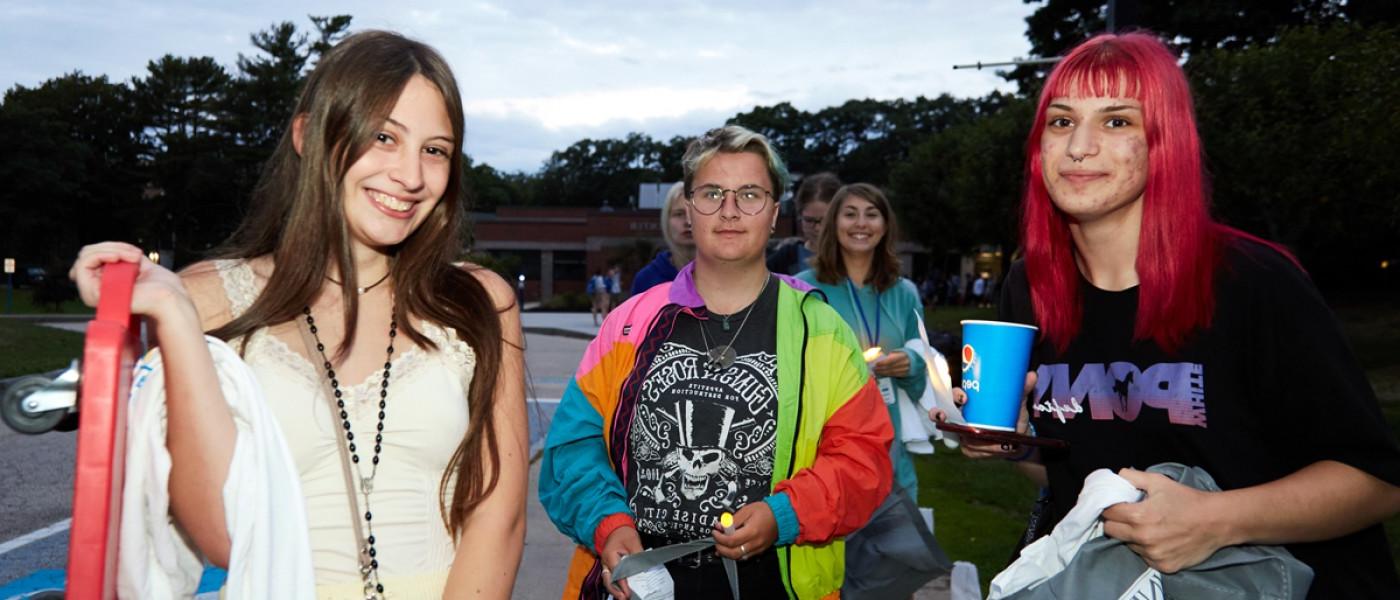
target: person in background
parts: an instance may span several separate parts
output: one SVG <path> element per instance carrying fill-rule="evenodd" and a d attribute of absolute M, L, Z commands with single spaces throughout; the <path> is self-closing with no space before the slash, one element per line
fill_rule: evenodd
<path fill-rule="evenodd" d="M 610 297 L 609 301 L 611 306 L 616 306 L 622 302 L 622 287 L 621 283 L 622 277 L 622 271 L 619 265 L 613 264 L 607 273 L 608 289 Z"/>
<path fill-rule="evenodd" d="M 664 208 L 661 212 L 661 221 L 660 225 L 667 248 L 662 251 L 637 273 L 633 280 L 629 296 L 635 296 L 656 285 L 673 280 L 681 268 L 690 262 L 694 256 L 695 246 L 686 212 L 684 189 L 684 182 L 676 182 L 668 192 Z"/>
<path fill-rule="evenodd" d="M 137 247 L 112 241 L 84 247 L 71 271 L 86 304 L 97 304 L 103 264 L 121 261 L 140 263 L 131 303 L 157 336 L 164 366 L 168 427 L 170 516 L 182 536 L 215 566 L 238 560 L 227 525 L 241 506 L 226 506 L 221 492 L 231 481 L 248 423 L 235 420 L 224 397 L 205 332 L 237 349 L 259 384 L 295 463 L 305 501 L 317 596 L 339 598 L 510 598 L 524 543 L 528 448 L 522 337 L 518 306 L 510 285 L 488 269 L 459 262 L 466 211 L 462 185 L 463 112 L 456 81 L 443 57 L 430 47 L 390 32 L 368 31 L 349 36 L 324 55 L 309 75 L 243 223 L 213 260 L 190 265 L 179 276 L 148 261 Z"/>
<path fill-rule="evenodd" d="M 817 246 L 832 197 L 842 184 L 835 174 L 828 172 L 821 172 L 803 178 L 794 196 L 794 201 L 801 225 L 801 236 L 782 241 L 768 256 L 768 267 L 771 272 L 783 274 L 794 275 L 810 267 L 810 260 L 817 250 Z"/>
<path fill-rule="evenodd" d="M 964 443 L 966 456 L 1018 459 L 1024 471 L 1050 490 L 1051 524 L 1073 507 L 1087 475 L 1099 468 L 1112 469 L 1144 493 L 1142 501 L 1111 506 L 1102 513 L 1104 534 L 1123 541 L 1151 567 L 1167 574 L 1190 568 L 1226 546 L 1248 544 L 1281 545 L 1315 571 L 1308 598 L 1400 598 L 1400 582 L 1381 522 L 1400 512 L 1400 450 L 1362 370 L 1320 294 L 1294 257 L 1280 247 L 1212 220 L 1202 153 L 1189 87 L 1177 56 L 1151 34 L 1099 35 L 1072 49 L 1054 68 L 1041 93 L 1029 138 L 1021 239 L 1025 258 L 1011 265 L 998 307 L 1001 319 L 1039 326 L 1019 430 L 1068 441 L 1068 449 L 1027 451 L 1014 445 Z M 1199 491 L 1143 469 L 1166 461 L 1203 468 L 1220 485 L 1221 492 Z"/>
<path fill-rule="evenodd" d="M 924 309 L 913 282 L 900 276 L 900 264 L 895 251 L 895 216 L 885 195 L 875 186 L 862 182 L 841 187 L 834 195 L 828 209 L 812 268 L 798 274 L 797 278 L 810 284 L 823 293 L 827 301 L 854 331 L 863 349 L 872 352 L 867 358 L 896 435 L 889 452 L 897 488 L 917 502 L 917 478 L 912 460 L 903 443 L 898 442 L 902 425 L 897 399 L 897 389 L 917 402 L 927 384 L 927 372 L 921 348 L 922 340 L 918 327 Z"/>
<path fill-rule="evenodd" d="M 599 326 L 601 318 L 605 318 L 610 309 L 610 284 L 607 277 L 600 271 L 595 270 L 586 285 L 586 294 L 590 297 L 592 315 L 594 326 Z"/>
<path fill-rule="evenodd" d="M 665 564 L 678 599 L 713 599 L 730 595 L 723 559 L 737 560 L 737 576 L 743 598 L 827 598 L 839 593 L 844 579 L 843 537 L 866 523 L 890 490 L 890 424 L 850 328 L 802 282 L 767 271 L 763 251 L 778 215 L 775 201 L 788 181 L 783 163 L 764 136 L 731 124 L 693 140 L 683 157 L 688 216 L 697 246 L 696 259 L 674 279 L 631 298 L 611 314 L 589 347 L 554 416 L 545 444 L 538 483 L 540 501 L 558 529 L 578 543 L 563 598 L 627 598 L 632 591 L 627 579 L 613 586 L 609 576 L 623 556 L 674 543 L 713 539 L 716 546 Z M 733 512 L 733 529 L 728 531 L 717 525 L 723 513 Z"/>

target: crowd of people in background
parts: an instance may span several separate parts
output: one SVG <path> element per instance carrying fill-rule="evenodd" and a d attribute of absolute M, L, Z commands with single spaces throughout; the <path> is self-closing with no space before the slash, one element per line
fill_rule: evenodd
<path fill-rule="evenodd" d="M 619 265 L 614 264 L 606 272 L 596 271 L 590 276 L 586 284 L 585 293 L 589 297 L 594 326 L 598 325 L 601 318 L 605 318 L 612 308 L 622 301 L 622 271 Z"/>

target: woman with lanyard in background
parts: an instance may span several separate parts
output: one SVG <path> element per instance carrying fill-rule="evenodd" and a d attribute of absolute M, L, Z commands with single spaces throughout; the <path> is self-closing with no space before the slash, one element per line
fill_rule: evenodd
<path fill-rule="evenodd" d="M 899 275 L 899 262 L 894 250 L 895 220 L 889 201 L 877 187 L 863 182 L 844 186 L 835 193 L 824 220 L 826 225 L 820 236 L 812 269 L 798 273 L 798 278 L 811 284 L 825 295 L 828 302 L 855 331 L 866 352 L 866 360 L 874 373 L 898 440 L 902 424 L 897 398 L 899 391 L 916 400 L 923 394 L 927 381 L 919 324 L 923 309 L 915 284 Z M 895 488 L 904 490 L 912 500 L 917 500 L 917 478 L 905 443 L 892 443 L 890 449 Z M 908 347 L 913 341 L 921 344 Z"/>

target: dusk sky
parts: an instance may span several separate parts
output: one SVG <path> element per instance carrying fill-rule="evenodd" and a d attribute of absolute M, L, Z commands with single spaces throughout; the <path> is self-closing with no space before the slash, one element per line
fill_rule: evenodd
<path fill-rule="evenodd" d="M 816 110 L 858 98 L 893 99 L 948 93 L 962 98 L 1015 88 L 988 70 L 952 70 L 954 64 L 1008 60 L 1028 54 L 1024 18 L 1037 7 L 1019 0 L 812 2 L 773 0 L 762 2 L 608 2 L 544 0 L 444 3 L 214 1 L 56 0 L 45 2 L 0 0 L 0 86 L 33 85 L 74 70 L 122 81 L 144 74 L 147 62 L 168 53 L 178 56 L 211 56 L 233 73 L 238 54 L 255 54 L 248 35 L 282 21 L 291 21 L 301 30 L 313 30 L 307 15 L 352 14 L 352 29 L 388 28 L 434 45 L 452 64 L 464 94 L 467 123 L 466 151 L 476 160 L 509 171 L 536 171 L 549 154 L 583 138 L 620 137 L 634 130 L 662 140 L 701 132 L 755 106 L 789 102 L 804 110 Z"/>

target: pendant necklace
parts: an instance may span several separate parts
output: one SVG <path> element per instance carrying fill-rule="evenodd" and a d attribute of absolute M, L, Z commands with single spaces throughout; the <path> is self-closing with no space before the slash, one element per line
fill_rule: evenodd
<path fill-rule="evenodd" d="M 707 359 L 705 365 L 707 369 L 720 371 L 727 370 L 737 359 L 737 354 L 733 347 L 758 302 L 763 296 L 772 278 L 771 275 L 766 281 L 759 294 L 748 308 L 736 331 L 727 344 L 711 348 L 706 331 L 705 321 L 699 322 L 703 341 L 705 345 Z M 722 327 L 727 330 L 728 320 L 731 315 L 722 317 Z"/>
<path fill-rule="evenodd" d="M 386 271 L 386 273 L 378 280 L 367 286 L 356 286 L 357 294 L 362 295 L 366 293 L 382 283 L 389 277 L 391 271 Z M 324 277 L 329 281 L 337 285 L 341 285 L 341 282 L 328 275 Z"/>

